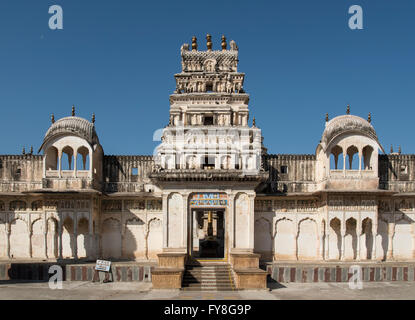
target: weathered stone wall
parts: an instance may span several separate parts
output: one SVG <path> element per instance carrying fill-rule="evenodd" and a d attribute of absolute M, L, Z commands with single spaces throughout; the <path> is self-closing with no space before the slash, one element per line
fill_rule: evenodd
<path fill-rule="evenodd" d="M 17 192 L 43 188 L 42 187 L 43 165 L 43 158 L 42 156 L 26 154 L 27 155 L 0 155 L 0 192 Z"/>
<path fill-rule="evenodd" d="M 379 188 L 389 190 L 400 192 L 415 192 L 415 155 L 390 154 L 388 155 L 380 155 L 379 158 Z"/>

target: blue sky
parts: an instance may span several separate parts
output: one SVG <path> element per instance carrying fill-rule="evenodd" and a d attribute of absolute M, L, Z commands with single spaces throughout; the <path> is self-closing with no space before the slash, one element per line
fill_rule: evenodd
<path fill-rule="evenodd" d="M 168 123 L 169 96 L 175 89 L 174 74 L 181 71 L 180 46 L 197 36 L 200 49 L 206 49 L 205 34 L 211 33 L 214 49 L 220 47 L 220 35 L 235 40 L 239 48 L 239 71 L 246 73 L 244 89 L 250 94 L 251 121 L 255 115 L 257 124 L 263 130 L 264 142 L 270 153 L 314 153 L 324 128 L 326 111 L 332 117 L 345 113 L 346 105 L 350 104 L 352 113 L 366 118 L 369 111 L 381 143 L 388 152 L 392 143 L 397 148 L 401 144 L 403 153 L 415 153 L 414 127 L 415 75 L 415 1 L 360 0 L 220 1 L 91 1 L 71 0 L 35 1 L 3 0 L 0 4 L 0 138 L 0 154 L 20 154 L 23 146 L 37 150 L 50 123 L 50 114 L 54 113 L 56 119 L 70 115 L 72 103 L 76 105 L 77 115 L 89 119 L 95 111 L 97 132 L 106 154 L 151 154 L 158 143 L 152 141 L 153 132 Z M 351 30 L 348 26 L 348 8 L 355 3 L 363 7 L 363 30 Z M 55 4 L 63 7 L 63 30 L 49 30 L 49 6 Z"/>

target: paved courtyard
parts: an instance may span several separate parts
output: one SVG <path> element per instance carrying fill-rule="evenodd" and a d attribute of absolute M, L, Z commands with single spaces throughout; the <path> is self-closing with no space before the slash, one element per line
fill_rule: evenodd
<path fill-rule="evenodd" d="M 151 290 L 151 283 L 133 282 L 118 282 L 112 283 L 70 282 L 63 282 L 63 288 L 53 290 L 49 288 L 48 283 L 37 283 L 33 282 L 19 283 L 0 282 L 0 299 L 53 299 L 110 300 L 152 299 L 185 300 L 224 300 L 245 299 L 254 300 L 258 299 L 265 300 L 304 299 L 341 299 L 356 300 L 367 299 L 371 300 L 382 299 L 415 299 L 415 282 L 379 282 L 363 283 L 363 289 L 350 289 L 347 283 L 290 283 L 282 285 L 277 284 L 267 291 L 226 291 L 222 292 L 163 290 Z"/>

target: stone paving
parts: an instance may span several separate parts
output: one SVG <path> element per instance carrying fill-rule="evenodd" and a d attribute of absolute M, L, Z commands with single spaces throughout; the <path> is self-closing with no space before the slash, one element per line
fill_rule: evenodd
<path fill-rule="evenodd" d="M 0 299 L 22 300 L 31 299 L 39 299 L 92 300 L 190 300 L 270 300 L 313 299 L 317 300 L 336 299 L 358 300 L 367 299 L 371 300 L 382 299 L 398 299 L 411 300 L 415 299 L 415 282 L 379 282 L 363 283 L 363 289 L 350 289 L 348 283 L 308 283 L 270 284 L 270 290 L 264 290 L 222 291 L 221 292 L 207 291 L 155 290 L 151 290 L 151 283 L 138 282 L 124 283 L 116 282 L 107 284 L 76 281 L 72 282 L 68 281 L 63 283 L 63 288 L 53 290 L 49 288 L 48 283 L 42 282 L 27 282 L 13 283 L 0 281 Z"/>

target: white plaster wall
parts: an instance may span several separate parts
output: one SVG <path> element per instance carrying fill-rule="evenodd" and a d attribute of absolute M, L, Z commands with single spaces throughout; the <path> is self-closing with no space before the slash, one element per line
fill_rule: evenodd
<path fill-rule="evenodd" d="M 388 223 L 384 221 L 379 219 L 378 222 L 378 230 L 377 232 L 378 234 L 376 238 L 376 259 L 381 260 L 383 260 L 386 256 L 389 245 L 388 236 Z"/>
<path fill-rule="evenodd" d="M 51 218 L 47 220 L 47 252 L 48 258 L 57 258 L 58 256 L 58 232 L 57 228 L 58 224 L 56 220 Z"/>
<path fill-rule="evenodd" d="M 37 219 L 39 220 L 34 221 L 32 225 L 32 257 L 37 258 L 44 258 L 44 233 L 43 220 L 41 219 Z"/>
<path fill-rule="evenodd" d="M 299 225 L 298 246 L 298 260 L 318 260 L 318 242 L 317 225 L 315 221 L 310 219 L 306 219 L 301 221 Z"/>
<path fill-rule="evenodd" d="M 125 230 L 123 240 L 123 257 L 134 259 L 139 258 L 145 258 L 145 224 L 141 219 L 137 218 L 132 218 L 126 221 Z"/>
<path fill-rule="evenodd" d="M 395 223 L 395 233 L 393 239 L 393 255 L 394 259 L 403 260 L 412 259 L 412 252 L 413 248 L 412 237 L 412 224 L 406 220 L 403 219 Z"/>
<path fill-rule="evenodd" d="M 29 257 L 29 239 L 28 228 L 26 222 L 20 219 L 15 219 L 17 220 L 12 221 L 11 227 L 10 242 L 10 256 L 13 258 L 25 258 Z"/>
<path fill-rule="evenodd" d="M 74 247 L 74 242 L 73 227 L 73 223 L 72 219 L 68 218 L 64 222 L 62 233 L 62 254 L 63 258 L 70 258 L 74 256 L 74 251 L 73 253 Z"/>
<path fill-rule="evenodd" d="M 180 248 L 181 244 L 182 232 L 183 200 L 181 195 L 177 193 L 173 193 L 175 194 L 170 195 L 168 199 L 168 248 Z"/>
<path fill-rule="evenodd" d="M 247 194 L 242 193 L 238 195 L 235 201 L 235 248 L 249 248 L 249 213 L 250 207 L 249 198 Z"/>
<path fill-rule="evenodd" d="M 271 222 L 264 218 L 260 218 L 255 221 L 254 238 L 254 246 L 255 252 L 261 254 L 261 259 L 265 259 L 272 260 L 272 247 L 271 226 Z"/>
<path fill-rule="evenodd" d="M 104 221 L 102 225 L 102 253 L 104 258 L 113 258 L 117 259 L 121 257 L 121 225 L 119 221 L 113 218 L 109 218 Z"/>
<path fill-rule="evenodd" d="M 340 228 L 340 224 L 336 225 L 334 230 L 333 222 L 331 222 L 329 226 L 329 259 L 333 259 L 336 260 L 340 259 L 341 241 L 342 241 L 341 236 L 339 237 Z"/>
<path fill-rule="evenodd" d="M 89 250 L 89 241 L 88 220 L 84 218 L 82 218 L 78 221 L 77 236 L 77 248 L 78 258 L 84 258 L 88 256 Z"/>
<path fill-rule="evenodd" d="M 0 258 L 6 258 L 7 256 L 7 251 L 6 253 L 7 245 L 6 247 L 7 240 L 7 236 L 5 223 L 2 221 L 0 221 Z"/>
<path fill-rule="evenodd" d="M 148 258 L 151 259 L 157 259 L 157 253 L 161 253 L 162 249 L 163 241 L 162 222 L 159 218 L 154 218 L 149 221 L 149 227 L 148 240 L 147 238 L 148 244 Z"/>
<path fill-rule="evenodd" d="M 292 220 L 286 219 L 285 218 L 276 222 L 275 248 L 275 260 L 296 260 L 295 247 L 295 226 Z"/>

